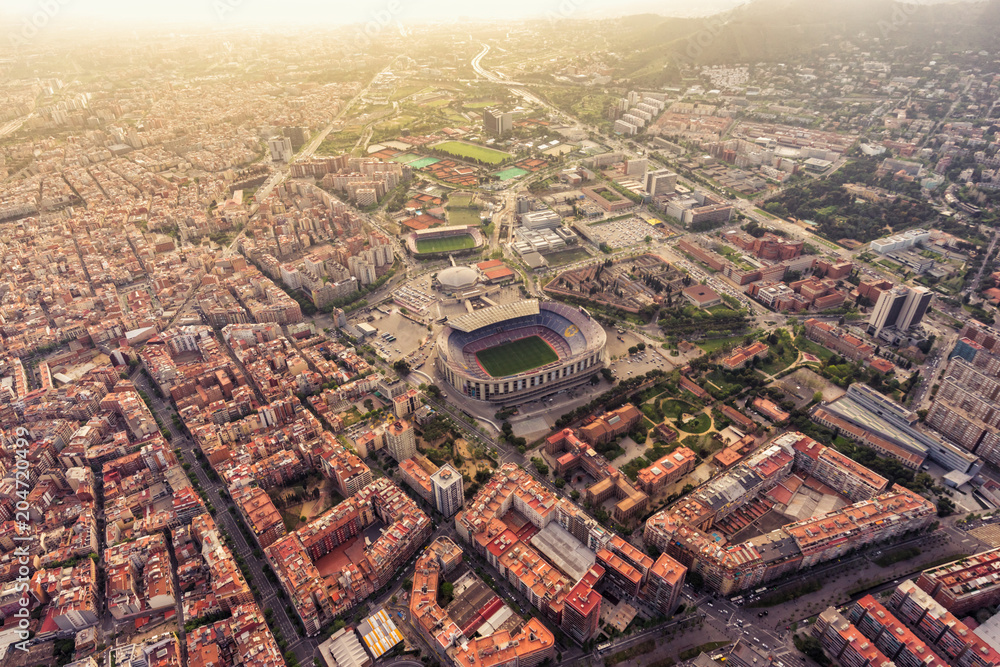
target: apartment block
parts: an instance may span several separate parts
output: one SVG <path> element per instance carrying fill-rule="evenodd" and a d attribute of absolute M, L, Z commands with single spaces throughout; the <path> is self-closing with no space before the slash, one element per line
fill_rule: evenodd
<path fill-rule="evenodd" d="M 948 663 L 962 667 L 990 667 L 1000 664 L 1000 654 L 975 634 L 963 623 L 911 580 L 900 582 L 890 598 L 888 608 L 911 628 L 916 635 L 924 640 Z"/>
<path fill-rule="evenodd" d="M 834 608 L 830 607 L 819 615 L 813 629 L 814 634 L 816 634 L 824 651 L 844 667 L 892 667 L 893 663 L 866 637 Z"/>
<path fill-rule="evenodd" d="M 434 491 L 433 485 L 431 481 L 431 473 L 422 465 L 424 457 L 405 459 L 398 464 L 398 468 L 403 482 L 412 489 L 422 498 L 429 503 L 433 503 L 434 499 L 433 495 Z M 427 462 L 431 467 L 436 468 L 433 464 L 428 461 Z"/>
<path fill-rule="evenodd" d="M 664 552 L 659 556 L 650 570 L 643 596 L 649 602 L 661 613 L 667 616 L 671 615 L 677 607 L 686 577 L 687 568 L 678 561 Z"/>
<path fill-rule="evenodd" d="M 643 574 L 637 569 L 620 557 L 607 549 L 599 549 L 596 554 L 596 562 L 605 569 L 604 581 L 609 585 L 625 596 L 638 597 L 643 581 Z"/>
<path fill-rule="evenodd" d="M 886 490 L 887 481 L 864 467 L 833 454 L 825 457 L 825 447 L 800 433 L 790 432 L 780 436 L 701 486 L 692 493 L 649 518 L 645 525 L 644 542 L 660 549 L 688 568 L 698 567 L 708 586 L 725 594 L 758 586 L 762 583 L 794 571 L 839 557 L 857 545 L 888 539 L 928 525 L 936 515 L 935 507 L 925 499 L 897 485 Z M 709 530 L 795 473 L 819 475 L 857 502 L 824 515 L 795 522 L 743 543 L 730 543 L 721 551 Z"/>
<path fill-rule="evenodd" d="M 995 549 L 958 560 L 923 571 L 916 580 L 917 586 L 929 594 L 946 609 L 958 617 L 980 608 L 996 605 L 1000 600 L 1000 549 Z"/>
<path fill-rule="evenodd" d="M 232 497 L 246 523 L 254 534 L 260 547 L 267 547 L 279 538 L 286 534 L 286 528 L 280 513 L 264 490 L 256 487 L 242 487 L 232 492 Z"/>
<path fill-rule="evenodd" d="M 588 641 L 596 636 L 599 624 L 602 596 L 592 588 L 604 573 L 600 566 L 596 566 L 570 590 L 566 597 L 561 625 L 561 629 L 574 641 L 581 644 Z"/>
<path fill-rule="evenodd" d="M 462 508 L 464 499 L 462 475 L 450 465 L 446 463 L 430 476 L 433 490 L 434 505 L 439 512 L 448 519 Z"/>
<path fill-rule="evenodd" d="M 849 608 L 846 618 L 860 630 L 888 658 L 900 667 L 943 667 L 947 664 L 939 656 L 888 610 L 871 596 L 867 595 Z"/>
<path fill-rule="evenodd" d="M 390 455 L 398 462 L 412 458 L 417 454 L 415 435 L 412 425 L 407 420 L 397 420 L 385 428 L 385 438 L 386 448 Z"/>

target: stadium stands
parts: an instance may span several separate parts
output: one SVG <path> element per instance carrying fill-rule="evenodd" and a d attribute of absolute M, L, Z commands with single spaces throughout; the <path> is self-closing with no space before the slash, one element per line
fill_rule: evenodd
<path fill-rule="evenodd" d="M 583 310 L 559 303 L 531 300 L 488 308 L 451 320 L 438 341 L 438 369 L 448 382 L 468 396 L 501 402 L 533 393 L 544 394 L 588 378 L 602 366 L 605 360 L 606 335 L 602 327 Z M 488 375 L 478 362 L 477 353 L 514 341 L 537 336 L 549 344 L 559 357 L 557 361 L 513 375 L 499 378 Z"/>

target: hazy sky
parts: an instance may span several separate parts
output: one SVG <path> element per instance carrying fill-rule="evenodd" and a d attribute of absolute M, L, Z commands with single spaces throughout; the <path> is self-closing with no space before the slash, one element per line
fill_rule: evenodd
<path fill-rule="evenodd" d="M 492 2 L 476 0 L 97 0 L 0 0 L 0 12 L 20 23 L 45 11 L 52 14 L 47 23 L 71 26 L 75 20 L 94 19 L 107 23 L 154 25 L 192 23 L 223 27 L 227 24 L 248 24 L 299 23 L 305 25 L 366 23 L 370 22 L 413 23 L 423 21 L 450 21 L 462 18 L 481 19 L 513 19 L 552 15 L 581 18 L 627 14 L 649 11 L 673 15 L 694 15 L 711 13 L 741 4 L 745 0 L 705 0 L 698 2 L 687 0 L 503 0 Z"/>

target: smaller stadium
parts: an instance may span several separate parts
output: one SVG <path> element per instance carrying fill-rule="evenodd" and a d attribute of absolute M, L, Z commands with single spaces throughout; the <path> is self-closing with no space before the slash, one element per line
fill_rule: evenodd
<path fill-rule="evenodd" d="M 457 225 L 459 226 L 448 226 L 416 231 L 407 236 L 406 245 L 411 254 L 417 257 L 432 257 L 455 253 L 461 253 L 478 250 L 485 244 L 485 240 L 480 230 L 473 226 Z"/>
<path fill-rule="evenodd" d="M 485 308 L 450 320 L 437 341 L 437 374 L 456 390 L 471 398 L 501 405 L 522 402 L 586 382 L 606 364 L 606 335 L 603 328 L 583 309 L 555 302 L 529 300 Z"/>

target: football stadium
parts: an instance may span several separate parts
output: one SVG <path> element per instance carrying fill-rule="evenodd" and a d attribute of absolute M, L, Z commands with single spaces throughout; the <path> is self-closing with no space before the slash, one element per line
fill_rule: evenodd
<path fill-rule="evenodd" d="M 457 225 L 440 227 L 416 231 L 407 236 L 406 245 L 411 254 L 422 258 L 445 255 L 451 253 L 459 254 L 481 248 L 485 242 L 480 230 L 473 226 Z"/>
<path fill-rule="evenodd" d="M 447 384 L 468 397 L 498 405 L 518 403 L 544 396 L 587 381 L 606 364 L 606 335 L 603 329 L 584 309 L 554 302 L 526 301 L 493 306 L 451 319 L 437 340 L 437 373 Z"/>

